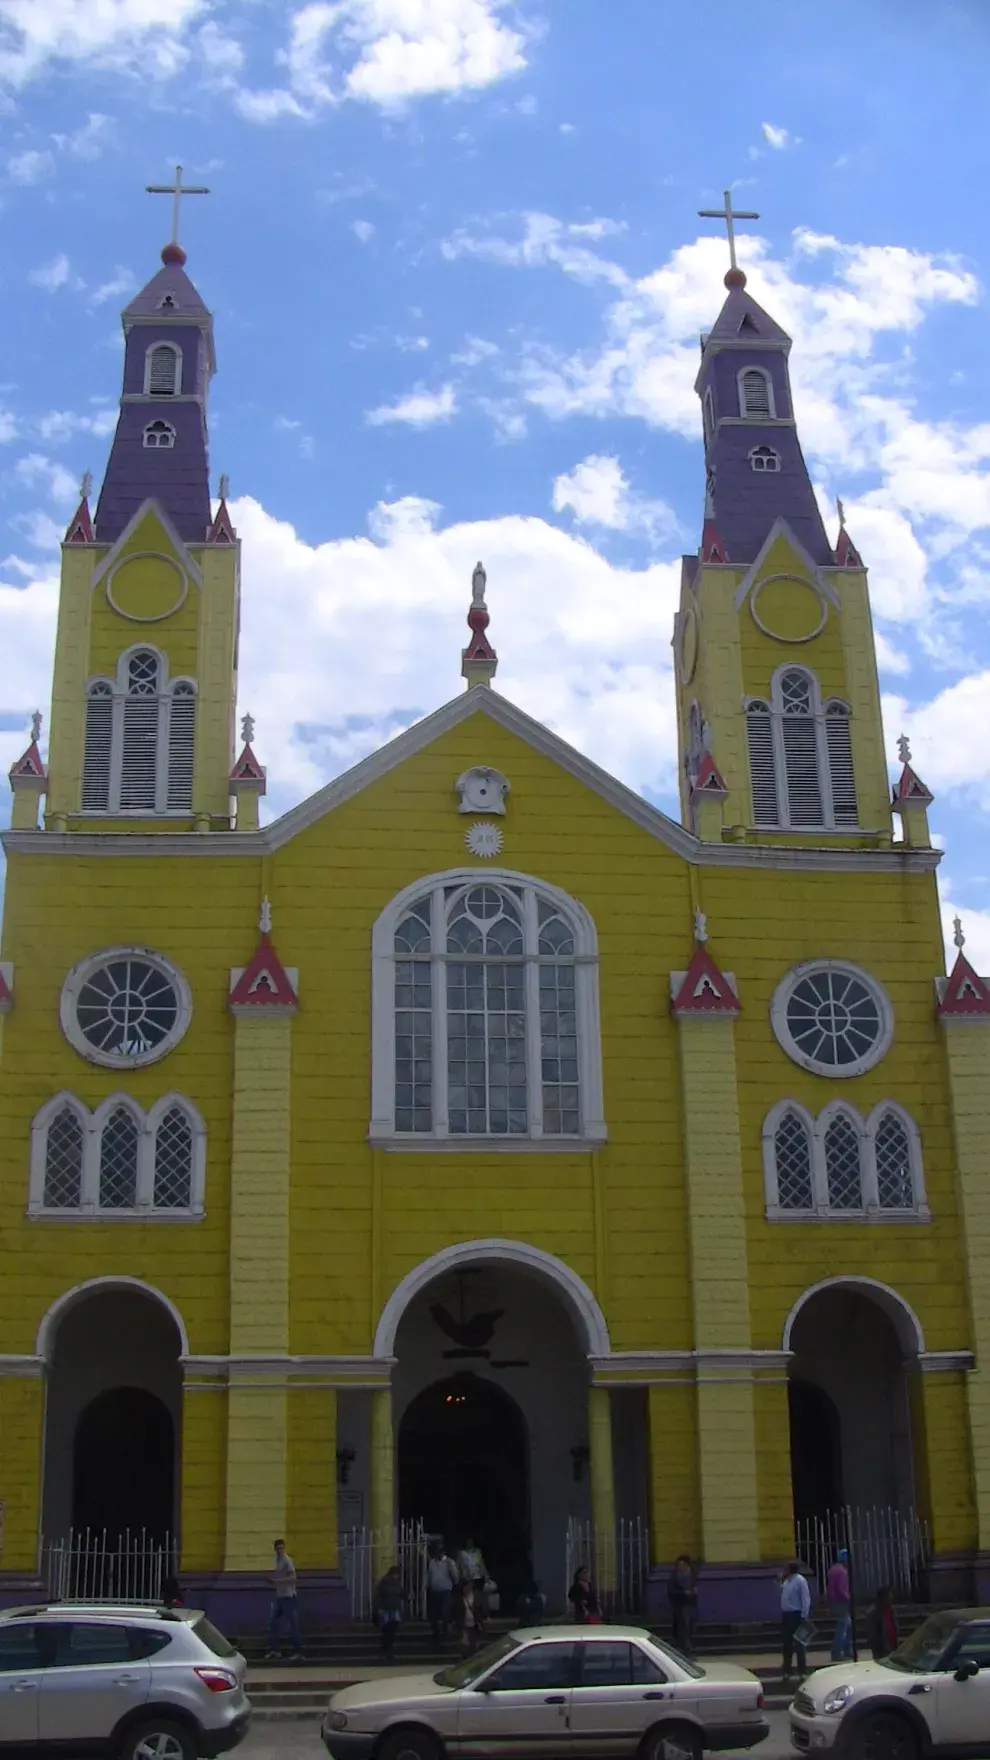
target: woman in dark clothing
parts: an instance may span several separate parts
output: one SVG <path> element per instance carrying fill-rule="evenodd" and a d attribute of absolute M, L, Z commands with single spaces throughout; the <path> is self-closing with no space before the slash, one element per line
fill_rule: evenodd
<path fill-rule="evenodd" d="M 877 1591 L 875 1599 L 866 1616 L 866 1641 L 875 1660 L 889 1655 L 900 1644 L 890 1587 L 882 1585 Z"/>
<path fill-rule="evenodd" d="M 374 1614 L 380 1629 L 383 1662 L 392 1663 L 396 1639 L 403 1612 L 403 1588 L 399 1567 L 394 1565 L 384 1574 L 377 1587 L 374 1600 Z"/>
<path fill-rule="evenodd" d="M 672 1612 L 674 1645 L 686 1655 L 692 1655 L 697 1614 L 698 1593 L 694 1568 L 690 1557 L 682 1555 L 677 1558 L 667 1586 L 667 1592 Z"/>
<path fill-rule="evenodd" d="M 169 1573 L 163 1580 L 161 1594 L 162 1601 L 167 1609 L 183 1606 L 183 1599 L 177 1576 L 173 1573 Z"/>
<path fill-rule="evenodd" d="M 568 1598 L 573 1605 L 575 1622 L 581 1624 L 602 1624 L 602 1611 L 590 1581 L 590 1574 L 587 1567 L 579 1567 L 568 1592 Z"/>

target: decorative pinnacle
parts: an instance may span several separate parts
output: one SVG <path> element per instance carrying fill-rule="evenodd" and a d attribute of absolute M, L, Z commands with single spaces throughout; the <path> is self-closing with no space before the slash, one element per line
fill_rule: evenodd
<path fill-rule="evenodd" d="M 83 474 L 80 483 L 79 489 L 80 499 L 84 501 L 88 499 L 93 487 L 93 477 L 91 472 L 87 469 Z"/>
<path fill-rule="evenodd" d="M 246 713 L 242 718 L 241 727 L 241 736 L 243 741 L 246 745 L 250 745 L 253 740 L 255 732 L 255 723 L 254 719 L 250 714 Z"/>
<path fill-rule="evenodd" d="M 272 912 L 270 902 L 266 895 L 262 901 L 260 914 L 259 925 L 260 930 L 263 935 L 267 935 L 271 932 L 272 926 Z"/>
<path fill-rule="evenodd" d="M 840 531 L 846 529 L 845 511 L 842 499 L 836 496 L 836 506 L 839 522 Z"/>
<path fill-rule="evenodd" d="M 41 711 L 36 711 L 32 714 L 31 721 L 32 740 L 36 744 L 40 738 L 43 721 L 43 717 Z"/>
<path fill-rule="evenodd" d="M 482 562 L 478 561 L 472 575 L 472 607 L 486 608 L 485 591 L 487 580 L 487 575 Z"/>
<path fill-rule="evenodd" d="M 965 944 L 965 937 L 960 916 L 956 915 L 954 919 L 954 933 L 953 937 L 954 945 L 961 951 Z"/>
<path fill-rule="evenodd" d="M 700 910 L 696 910 L 694 914 L 694 936 L 696 941 L 702 945 L 708 941 L 707 915 Z"/>
<path fill-rule="evenodd" d="M 485 597 L 487 577 L 483 564 L 479 560 L 472 574 L 472 600 L 466 619 L 472 634 L 468 645 L 462 652 L 462 675 L 469 685 L 489 684 L 497 668 L 497 656 L 486 634 L 490 619 Z"/>
<path fill-rule="evenodd" d="M 906 765 L 911 763 L 911 751 L 908 738 L 905 734 L 901 734 L 898 738 L 897 743 L 899 761 Z"/>
<path fill-rule="evenodd" d="M 176 166 L 174 184 L 169 186 L 146 186 L 146 192 L 172 196 L 173 202 L 173 214 L 172 237 L 162 252 L 162 261 L 167 265 L 171 264 L 184 265 L 186 258 L 186 254 L 179 242 L 180 207 L 183 196 L 194 195 L 206 195 L 211 192 L 207 186 L 184 186 L 182 180 L 182 166 Z"/>
<path fill-rule="evenodd" d="M 230 483 L 229 475 L 223 474 L 220 477 L 218 487 L 218 496 L 220 500 L 225 500 L 229 493 Z"/>

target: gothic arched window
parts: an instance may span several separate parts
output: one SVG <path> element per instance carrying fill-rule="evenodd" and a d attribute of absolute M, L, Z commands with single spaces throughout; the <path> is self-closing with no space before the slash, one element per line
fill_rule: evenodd
<path fill-rule="evenodd" d="M 755 825 L 795 829 L 856 826 L 858 815 L 849 708 L 838 699 L 822 704 L 817 676 L 803 667 L 782 667 L 774 677 L 770 703 L 752 699 L 747 706 L 747 732 Z"/>
<path fill-rule="evenodd" d="M 779 1118 L 772 1135 L 773 1170 L 777 1203 L 781 1209 L 792 1211 L 811 1211 L 814 1207 L 812 1168 L 812 1130 L 805 1116 L 795 1106 L 789 1106 Z"/>
<path fill-rule="evenodd" d="M 82 799 L 83 811 L 147 814 L 169 811 L 186 812 L 192 809 L 195 756 L 196 685 L 186 678 L 168 683 L 165 658 L 152 648 L 138 648 L 122 658 L 115 680 L 96 679 L 88 687 Z"/>
<path fill-rule="evenodd" d="M 551 1141 L 603 1139 L 595 934 L 589 916 L 574 900 L 550 887 L 518 875 L 467 870 L 438 876 L 394 900 L 376 924 L 374 939 L 373 1141 Z"/>
<path fill-rule="evenodd" d="M 77 1106 L 65 1099 L 47 1121 L 44 1155 L 43 1205 L 48 1209 L 78 1209 L 82 1202 L 82 1184 L 84 1129 Z"/>
<path fill-rule="evenodd" d="M 827 1199 L 828 1209 L 835 1211 L 860 1210 L 864 1208 L 861 1150 L 862 1127 L 843 1111 L 832 1116 L 826 1127 L 823 1140 Z"/>
<path fill-rule="evenodd" d="M 760 420 L 771 418 L 775 415 L 772 383 L 767 372 L 759 368 L 748 368 L 741 371 L 738 377 L 740 415 L 744 418 Z"/>
<path fill-rule="evenodd" d="M 769 1220 L 796 1221 L 826 1218 L 857 1222 L 881 1222 L 902 1214 L 926 1221 L 931 1218 L 925 1194 L 920 1135 L 912 1117 L 894 1101 L 880 1101 L 866 1121 L 848 1102 L 832 1103 L 816 1119 L 797 1101 L 787 1100 L 773 1108 L 763 1126 L 763 1143 L 767 1212 Z"/>
<path fill-rule="evenodd" d="M 204 1211 L 206 1132 L 202 1119 L 190 1101 L 175 1093 L 164 1096 L 146 1115 L 139 1103 L 126 1095 L 114 1095 L 91 1113 L 74 1095 L 60 1094 L 43 1106 L 32 1123 L 29 1214 L 53 1214 L 82 1221 L 105 1212 L 142 1218 L 199 1217 Z"/>
<path fill-rule="evenodd" d="M 772 448 L 765 445 L 754 447 L 749 453 L 749 457 L 751 468 L 755 473 L 779 473 L 781 466 L 780 455 Z"/>
<path fill-rule="evenodd" d="M 154 396 L 177 396 L 181 390 L 181 352 L 177 345 L 168 343 L 159 343 L 149 349 L 146 356 L 145 381 L 145 393 Z"/>
<path fill-rule="evenodd" d="M 176 433 L 174 427 L 162 420 L 156 420 L 145 427 L 143 434 L 143 445 L 145 449 L 173 449 L 175 445 Z"/>
<path fill-rule="evenodd" d="M 98 1208 L 131 1210 L 137 1207 L 137 1193 L 139 1126 L 131 1107 L 120 1103 L 108 1114 L 100 1134 L 99 1187 Z"/>
<path fill-rule="evenodd" d="M 188 1209 L 191 1201 L 194 1165 L 194 1129 L 186 1107 L 177 1102 L 170 1105 L 161 1117 L 156 1128 L 153 1189 L 153 1207 L 157 1210 Z"/>

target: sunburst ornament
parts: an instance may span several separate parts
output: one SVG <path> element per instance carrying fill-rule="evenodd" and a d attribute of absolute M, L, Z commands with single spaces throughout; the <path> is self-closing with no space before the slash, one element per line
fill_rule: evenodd
<path fill-rule="evenodd" d="M 470 827 L 465 836 L 465 842 L 470 853 L 479 858 L 488 859 L 495 857 L 502 851 L 504 839 L 501 829 L 491 822 L 479 821 Z"/>

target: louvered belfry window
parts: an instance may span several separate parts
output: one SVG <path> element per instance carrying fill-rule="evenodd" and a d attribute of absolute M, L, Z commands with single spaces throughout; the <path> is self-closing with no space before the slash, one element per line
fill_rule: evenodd
<path fill-rule="evenodd" d="M 82 804 L 84 812 L 154 813 L 192 810 L 195 758 L 196 688 L 192 681 L 180 679 L 167 688 L 162 658 L 151 649 L 136 651 L 129 656 L 116 685 L 107 678 L 91 682 L 88 693 Z"/>
<path fill-rule="evenodd" d="M 801 668 L 784 668 L 775 677 L 770 703 L 753 699 L 746 707 L 747 732 L 754 825 L 790 829 L 840 828 L 859 824 L 852 748 L 850 712 L 846 704 L 833 699 L 822 708 L 816 677 Z"/>
<path fill-rule="evenodd" d="M 810 680 L 805 673 L 793 671 L 784 673 L 781 684 L 783 745 L 789 824 L 794 827 L 824 825 L 823 796 L 819 771 L 817 733 Z"/>
<path fill-rule="evenodd" d="M 750 704 L 747 711 L 747 732 L 753 803 L 754 820 L 757 825 L 774 826 L 779 825 L 779 817 L 772 717 L 769 705 L 758 701 Z"/>
<path fill-rule="evenodd" d="M 148 362 L 147 390 L 151 395 L 162 396 L 177 395 L 179 388 L 179 372 L 180 358 L 174 347 L 165 344 L 153 347 Z"/>
<path fill-rule="evenodd" d="M 741 377 L 741 413 L 743 417 L 750 417 L 758 419 L 770 418 L 772 414 L 770 398 L 769 382 L 765 374 L 759 369 L 751 369 L 744 372 Z"/>
<path fill-rule="evenodd" d="M 825 716 L 826 739 L 834 821 L 836 825 L 857 825 L 858 813 L 853 762 L 849 711 L 844 704 L 834 702 L 827 705 Z"/>

